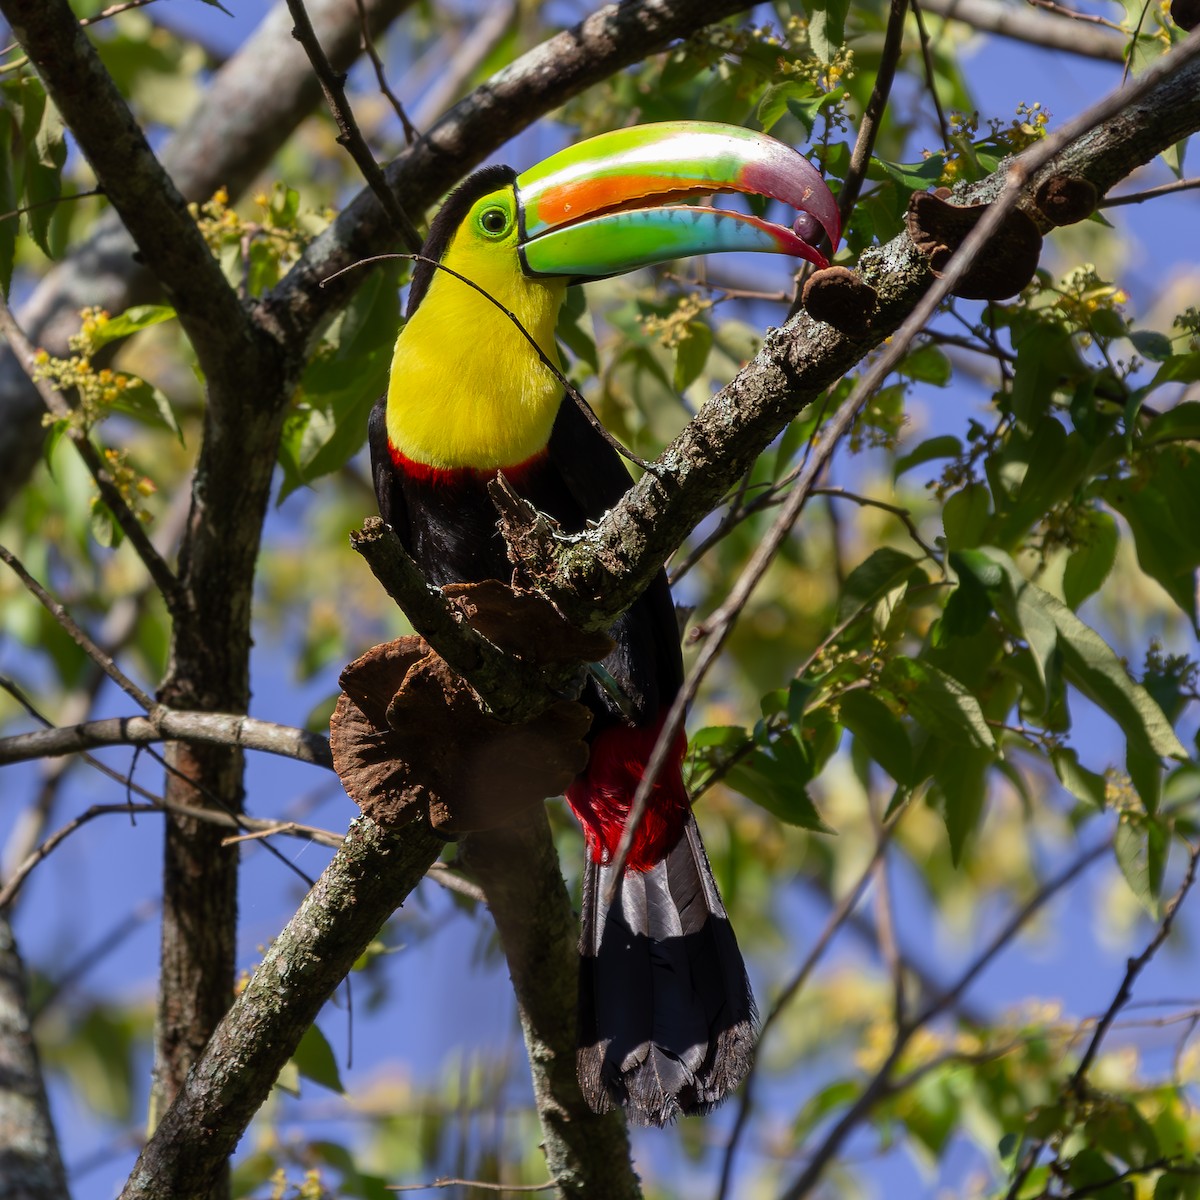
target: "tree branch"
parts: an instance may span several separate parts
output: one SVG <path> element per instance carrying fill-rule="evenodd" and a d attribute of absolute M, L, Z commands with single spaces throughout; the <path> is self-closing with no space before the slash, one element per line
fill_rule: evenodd
<path fill-rule="evenodd" d="M 4 1182 L 5 1194 L 21 1200 L 59 1200 L 70 1195 L 55 1133 L 33 1033 L 29 1009 L 27 978 L 7 916 L 0 914 L 0 1177 Z"/>
<path fill-rule="evenodd" d="M 767 336 L 757 356 L 728 386 L 713 396 L 645 474 L 595 528 L 578 535 L 559 535 L 546 522 L 506 523 L 505 534 L 528 575 L 577 625 L 604 628 L 643 591 L 659 567 L 733 487 L 762 450 L 805 407 L 905 323 L 916 333 L 946 290 L 946 280 L 935 281 L 906 232 L 884 246 L 864 252 L 858 269 L 879 295 L 879 311 L 866 335 L 847 336 L 801 312 Z M 1200 36 L 1195 32 L 1135 81 L 1059 131 L 1071 142 L 1047 164 L 1045 156 L 1058 142 L 1040 143 L 974 187 L 963 199 L 996 200 L 1013 170 L 1017 174 L 1006 204 L 1018 204 L 1045 229 L 1048 225 L 1031 200 L 1040 181 L 1059 174 L 1090 182 L 1099 197 L 1128 173 L 1200 127 Z M 986 236 L 983 223 L 999 215 L 991 212 L 981 221 L 976 242 Z M 876 364 L 871 374 L 876 383 L 887 373 Z"/>
<path fill-rule="evenodd" d="M 308 69 L 302 49 L 289 37 L 290 15 L 281 0 L 240 50 L 217 71 L 201 105 L 162 147 L 161 162 L 187 200 L 205 200 L 221 185 L 236 197 L 250 183 L 320 98 L 319 84 Z M 66 352 L 68 338 L 78 331 L 78 310 L 94 304 L 115 313 L 159 295 L 148 270 L 134 259 L 134 244 L 114 212 L 100 218 L 94 232 L 49 271 L 20 310 L 19 319 L 35 343 L 58 355 Z M 42 402 L 11 353 L 0 348 L 0 509 L 4 508 L 38 462 L 42 439 Z M 309 0 L 313 25 L 336 70 L 346 68 L 359 52 L 360 24 L 343 0 Z M 365 0 L 372 29 L 384 28 L 412 0 Z"/>
<path fill-rule="evenodd" d="M 1106 33 L 1102 29 L 1082 27 L 1076 22 L 1042 15 L 1026 7 L 995 0 L 921 0 L 921 10 L 948 19 L 957 20 L 980 31 L 1010 38 L 1041 48 L 1066 52 L 1119 64 L 1124 63 L 1126 39 L 1118 34 Z"/>
<path fill-rule="evenodd" d="M 246 1127 L 319 1010 L 384 923 L 424 875 L 445 844 L 420 820 L 398 833 L 385 833 L 364 816 L 353 823 L 342 846 L 269 950 L 245 989 L 239 994 L 142 1151 L 120 1200 L 203 1200 Z"/>
<path fill-rule="evenodd" d="M 207 375 L 230 361 L 232 346 L 240 344 L 248 350 L 257 335 L 187 209 L 187 203 L 152 151 L 145 136 L 65 0 L 0 0 L 0 7 L 37 70 L 48 91 L 153 274 L 176 309 Z"/>
<path fill-rule="evenodd" d="M 469 835 L 462 843 L 462 860 L 481 883 L 495 922 L 517 997 L 549 1171 L 558 1184 L 558 1195 L 575 1200 L 602 1196 L 604 1200 L 640 1200 L 641 1190 L 631 1162 L 624 1115 L 616 1109 L 602 1115 L 592 1112 L 582 1095 L 576 1070 L 576 1021 L 579 964 L 577 920 L 562 878 L 556 850 L 544 809 L 538 809 L 522 825 Z"/>
<path fill-rule="evenodd" d="M 14 735 L 0 740 L 0 765 L 37 758 L 56 757 L 112 745 L 147 745 L 169 740 L 201 741 L 261 751 L 333 769 L 328 740 L 319 734 L 238 714 L 178 711 L 158 706 L 154 721 L 142 716 L 104 718 L 67 726 Z"/>
<path fill-rule="evenodd" d="M 387 185 L 383 173 L 360 132 L 345 94 L 344 75 L 336 73 L 325 54 L 302 0 L 286 0 L 295 24 L 293 35 L 302 45 L 321 85 L 325 98 L 339 131 L 337 140 L 349 153 L 358 167 L 372 192 L 382 205 L 394 228 L 412 251 L 420 251 L 423 239 Z"/>

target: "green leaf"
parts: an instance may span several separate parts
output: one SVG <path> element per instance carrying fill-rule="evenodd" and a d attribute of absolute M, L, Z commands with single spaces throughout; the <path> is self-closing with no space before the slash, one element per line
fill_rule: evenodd
<path fill-rule="evenodd" d="M 1054 391 L 1066 380 L 1072 380 L 1088 372 L 1081 362 L 1069 331 L 1056 324 L 1038 323 L 1023 331 L 1015 332 L 1013 342 L 1016 353 L 1011 394 L 1012 412 L 1024 430 L 1032 430 L 1047 410 Z"/>
<path fill-rule="evenodd" d="M 584 290 L 580 287 L 572 287 L 567 289 L 565 302 L 560 310 L 556 330 L 556 336 L 580 361 L 585 362 L 594 374 L 599 372 L 599 359 L 594 337 L 582 327 L 581 322 L 587 311 Z"/>
<path fill-rule="evenodd" d="M 1115 563 L 1119 540 L 1119 535 L 1115 519 L 1106 512 L 1095 510 L 1090 513 L 1084 541 L 1068 556 L 1063 575 L 1063 590 L 1067 605 L 1075 611 L 1084 600 L 1099 590 Z"/>
<path fill-rule="evenodd" d="M 4 107 L 0 105 L 0 215 L 11 213 L 18 207 L 12 152 L 15 127 L 12 114 Z M 10 292 L 19 220 L 15 215 L 0 220 L 0 290 L 6 299 L 10 296 Z"/>
<path fill-rule="evenodd" d="M 344 1092 L 335 1057 L 332 1048 L 319 1028 L 314 1023 L 306 1030 L 292 1058 L 300 1075 L 322 1086 L 339 1093 Z"/>
<path fill-rule="evenodd" d="M 952 364 L 944 352 L 937 346 L 930 343 L 921 346 L 903 359 L 897 367 L 897 371 L 900 375 L 918 382 L 929 383 L 939 387 L 945 387 L 951 382 L 953 371 Z"/>
<path fill-rule="evenodd" d="M 1140 567 L 1160 583 L 1200 634 L 1200 614 L 1197 610 L 1196 570 L 1200 567 L 1200 539 L 1195 535 L 1200 526 L 1200 454 L 1192 447 L 1174 443 L 1153 454 L 1136 478 L 1112 480 L 1103 486 L 1102 495 L 1130 524 Z"/>
<path fill-rule="evenodd" d="M 852 571 L 845 581 L 839 601 L 837 621 L 843 622 L 878 600 L 905 581 L 918 564 L 912 556 L 890 547 L 879 547 Z"/>
<path fill-rule="evenodd" d="M 755 751 L 739 761 L 730 769 L 725 778 L 728 785 L 765 809 L 785 823 L 824 833 L 834 832 L 821 818 L 805 786 L 813 776 L 812 766 L 796 738 L 789 732 L 775 740 L 767 747 Z"/>
<path fill-rule="evenodd" d="M 1200 350 L 1173 356 L 1162 364 L 1148 387 L 1153 389 L 1165 383 L 1191 383 L 1200 381 Z"/>
<path fill-rule="evenodd" d="M 149 327 L 174 319 L 178 315 L 172 306 L 147 304 L 132 307 L 115 316 L 98 326 L 92 336 L 93 345 L 98 348 L 124 338 Z"/>
<path fill-rule="evenodd" d="M 813 51 L 822 62 L 830 63 L 845 41 L 845 21 L 849 6 L 849 0 L 807 0 L 805 8 L 809 18 L 808 35 Z"/>
<path fill-rule="evenodd" d="M 903 722 L 884 703 L 864 689 L 858 688 L 848 691 L 839 697 L 838 704 L 840 721 L 878 764 L 899 784 L 910 785 L 914 782 L 912 746 Z"/>
<path fill-rule="evenodd" d="M 813 99 L 815 95 L 815 88 L 808 81 L 788 80 L 783 82 L 770 84 L 762 94 L 756 112 L 756 119 L 763 131 L 768 132 L 789 109 L 789 99 L 795 99 L 803 102 Z"/>
<path fill-rule="evenodd" d="M 61 196 L 61 174 L 67 152 L 64 126 L 56 108 L 42 93 L 41 101 L 27 104 L 22 125 L 22 133 L 26 146 L 24 196 L 29 208 L 25 215 L 30 234 L 39 247 L 49 257 L 51 253 L 47 235 L 56 200 Z"/>
<path fill-rule="evenodd" d="M 1151 330 L 1136 330 L 1129 333 L 1129 339 L 1140 354 L 1149 361 L 1166 362 L 1172 355 L 1172 343 L 1170 338 L 1159 332 Z"/>
<path fill-rule="evenodd" d="M 953 435 L 939 435 L 921 442 L 910 452 L 897 458 L 893 470 L 893 477 L 898 478 L 903 474 L 929 461 L 944 458 L 956 458 L 962 454 L 962 444 L 959 438 Z"/>
<path fill-rule="evenodd" d="M 950 595 L 939 623 L 938 645 L 943 645 L 947 637 L 971 637 L 980 631 L 992 610 L 992 604 L 988 589 L 997 585 L 1002 577 L 1000 569 L 982 553 L 972 550 L 950 551 L 948 559 L 958 576 L 958 585 Z"/>
<path fill-rule="evenodd" d="M 912 164 L 891 162 L 878 157 L 871 157 L 867 176 L 872 179 L 891 179 L 905 193 L 916 191 L 924 191 L 940 181 L 945 167 L 945 155 L 937 154 Z"/>
<path fill-rule="evenodd" d="M 1005 572 L 1005 585 L 992 591 L 1010 625 L 1029 641 L 1041 672 L 1047 677 L 1051 656 L 1049 627 L 1054 627 L 1059 661 L 1065 678 L 1117 722 L 1135 753 L 1151 758 L 1173 757 L 1182 760 L 1189 758 L 1162 709 L 1146 689 L 1130 677 L 1122 662 L 1097 632 L 1082 621 L 1064 603 L 1035 584 L 1024 579 L 1010 557 L 998 550 L 985 551 Z"/>
<path fill-rule="evenodd" d="M 1142 446 L 1153 445 L 1160 442 L 1175 441 L 1200 440 L 1200 402 L 1191 401 L 1182 403 L 1153 418 L 1141 433 L 1139 441 Z"/>
<path fill-rule="evenodd" d="M 1101 811 L 1106 807 L 1107 789 L 1105 776 L 1089 770 L 1081 765 L 1076 752 L 1069 748 L 1058 748 L 1051 751 L 1050 757 L 1058 779 L 1071 795 L 1084 803 L 1089 804 Z"/>
<path fill-rule="evenodd" d="M 184 441 L 183 431 L 167 396 L 159 389 L 146 381 L 135 376 L 128 376 L 130 384 L 119 392 L 118 397 L 111 405 L 112 409 L 129 415 L 146 425 L 165 428 L 174 433 L 182 445 Z"/>
<path fill-rule="evenodd" d="M 995 738 L 985 718 L 978 700 L 963 684 L 939 669 L 921 661 L 899 655 L 885 669 L 884 682 L 922 727 L 937 737 L 972 749 L 996 750 Z"/>
<path fill-rule="evenodd" d="M 985 806 L 987 769 L 995 757 L 986 750 L 952 747 L 949 752 L 940 755 L 933 766 L 933 776 L 949 840 L 952 860 L 956 866 L 960 863 L 967 840 L 978 828 Z"/>
<path fill-rule="evenodd" d="M 973 483 L 950 496 L 944 504 L 942 515 L 944 532 L 947 550 L 959 550 L 980 545 L 989 518 L 990 500 L 988 489 L 983 484 Z"/>
<path fill-rule="evenodd" d="M 706 365 L 713 342 L 712 330 L 706 323 L 698 321 L 688 322 L 683 333 L 675 347 L 673 382 L 675 390 L 681 393 L 700 376 Z"/>
<path fill-rule="evenodd" d="M 1159 821 L 1133 813 L 1122 814 L 1114 838 L 1115 855 L 1123 876 L 1135 896 L 1150 915 L 1156 918 L 1160 915 L 1159 900 L 1169 845 L 1167 832 Z"/>
<path fill-rule="evenodd" d="M 1117 1180 L 1118 1169 L 1100 1152 L 1090 1147 L 1084 1147 L 1071 1158 L 1065 1173 L 1070 1192 L 1074 1194 L 1081 1192 L 1096 1200 L 1130 1200 L 1131 1194 L 1123 1183 Z"/>
<path fill-rule="evenodd" d="M 835 104 L 845 96 L 845 88 L 838 88 L 828 92 L 821 92 L 812 88 L 807 96 L 795 95 L 789 96 L 786 102 L 788 111 L 800 122 L 809 138 L 813 137 L 817 120 L 823 110 Z M 832 162 L 835 151 L 831 150 L 825 161 L 826 173 L 837 175 Z"/>
<path fill-rule="evenodd" d="M 296 407 L 286 418 L 278 456 L 285 475 L 276 503 L 281 503 L 296 489 L 342 467 L 366 442 L 368 415 L 376 398 L 386 387 L 392 350 L 399 325 L 398 268 L 391 266 L 373 274 L 326 333 L 325 343 L 304 371 Z"/>

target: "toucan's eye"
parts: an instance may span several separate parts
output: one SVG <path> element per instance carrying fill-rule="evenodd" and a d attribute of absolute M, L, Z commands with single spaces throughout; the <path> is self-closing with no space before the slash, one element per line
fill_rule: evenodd
<path fill-rule="evenodd" d="M 479 216 L 479 224 L 484 233 L 493 236 L 498 236 L 507 232 L 510 226 L 510 216 L 507 210 L 501 207 L 491 206 L 484 209 Z"/>

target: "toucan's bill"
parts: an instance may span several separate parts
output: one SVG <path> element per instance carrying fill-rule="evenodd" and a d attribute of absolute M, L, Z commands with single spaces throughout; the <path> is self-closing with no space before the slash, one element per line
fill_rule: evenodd
<path fill-rule="evenodd" d="M 556 153 L 516 178 L 520 262 L 527 275 L 599 278 L 691 255 L 739 250 L 789 254 L 825 267 L 829 261 L 815 244 L 827 236 L 831 254 L 841 239 L 837 203 L 816 168 L 795 149 L 762 133 L 714 122 L 680 121 L 630 127 L 596 136 Z M 797 212 L 791 228 L 741 213 L 681 202 L 720 192 L 738 192 L 776 199 Z"/>

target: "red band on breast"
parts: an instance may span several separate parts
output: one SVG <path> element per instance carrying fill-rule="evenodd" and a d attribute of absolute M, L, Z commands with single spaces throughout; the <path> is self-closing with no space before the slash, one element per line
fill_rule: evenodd
<path fill-rule="evenodd" d="M 548 452 L 544 450 L 520 463 L 506 466 L 479 469 L 471 467 L 440 467 L 415 461 L 402 453 L 389 440 L 388 447 L 391 459 L 396 468 L 409 479 L 420 484 L 448 487 L 454 487 L 469 483 L 485 482 L 495 477 L 500 470 L 519 491 L 524 480 L 544 463 Z"/>

